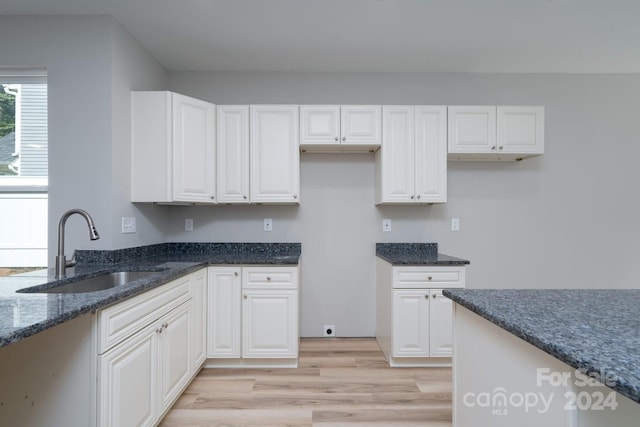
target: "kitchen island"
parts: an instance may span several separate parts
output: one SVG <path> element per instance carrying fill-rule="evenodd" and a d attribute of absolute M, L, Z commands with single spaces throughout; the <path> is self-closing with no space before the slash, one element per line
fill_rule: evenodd
<path fill-rule="evenodd" d="M 207 307 L 206 292 L 207 267 L 223 265 L 262 266 L 257 270 L 278 269 L 297 270 L 301 251 L 300 243 L 230 243 L 169 243 L 151 246 L 110 251 L 83 251 L 78 253 L 78 266 L 67 270 L 67 279 L 55 280 L 47 270 L 0 279 L 0 388 L 0 425 L 69 426 L 154 425 L 170 407 L 200 368 L 205 359 Z M 49 288 L 114 271 L 152 271 L 151 275 L 114 288 L 88 293 L 41 293 Z"/>
<path fill-rule="evenodd" d="M 612 289 L 608 290 L 558 289 L 549 290 L 475 289 L 449 289 L 443 293 L 454 301 L 454 343 L 453 370 L 454 392 L 454 426 L 552 426 L 591 427 L 607 425 L 620 427 L 637 426 L 640 413 L 640 290 Z"/>

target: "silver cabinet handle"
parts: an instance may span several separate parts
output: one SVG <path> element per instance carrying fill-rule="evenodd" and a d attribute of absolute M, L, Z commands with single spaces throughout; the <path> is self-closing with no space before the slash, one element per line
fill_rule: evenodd
<path fill-rule="evenodd" d="M 425 298 L 428 299 L 429 298 L 429 294 L 425 294 Z"/>
<path fill-rule="evenodd" d="M 247 198 L 246 194 L 245 196 L 244 194 L 243 199 L 246 200 Z"/>
<path fill-rule="evenodd" d="M 501 145 L 500 147 L 499 145 L 499 150 L 503 150 L 504 147 Z"/>
<path fill-rule="evenodd" d="M 337 135 L 335 138 L 335 141 L 339 141 L 339 137 Z"/>
<path fill-rule="evenodd" d="M 162 324 L 162 326 L 164 329 L 168 328 L 168 323 L 166 322 Z"/>
<path fill-rule="evenodd" d="M 346 137 L 344 137 L 343 136 L 342 141 L 346 141 Z"/>
<path fill-rule="evenodd" d="M 421 195 L 419 195 L 418 194 L 417 199 L 420 199 L 421 197 Z"/>
<path fill-rule="evenodd" d="M 234 276 L 237 277 L 238 277 L 239 273 L 238 275 L 238 272 L 234 272 Z"/>
<path fill-rule="evenodd" d="M 496 150 L 496 146 L 495 145 L 491 147 L 491 150 Z"/>
<path fill-rule="evenodd" d="M 271 277 L 267 276 L 266 280 L 269 281 L 271 281 Z"/>
<path fill-rule="evenodd" d="M 434 299 L 438 298 L 437 297 L 437 294 L 433 294 L 432 297 Z"/>
<path fill-rule="evenodd" d="M 248 297 L 247 294 L 244 294 L 243 297 L 245 299 L 249 298 Z"/>
<path fill-rule="evenodd" d="M 163 330 L 162 328 L 158 328 L 157 330 L 156 328 L 156 333 L 161 334 Z"/>
<path fill-rule="evenodd" d="M 416 197 L 413 195 L 411 195 L 410 198 L 412 200 Z"/>
<path fill-rule="evenodd" d="M 432 280 L 432 276 L 428 276 L 428 280 L 431 281 Z"/>

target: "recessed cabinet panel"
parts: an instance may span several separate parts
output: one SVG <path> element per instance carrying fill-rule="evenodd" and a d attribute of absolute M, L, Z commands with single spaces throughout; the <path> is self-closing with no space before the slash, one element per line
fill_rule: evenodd
<path fill-rule="evenodd" d="M 448 149 L 449 153 L 491 153 L 495 151 L 496 147 L 496 106 L 448 106 L 448 131 L 449 145 Z"/>
<path fill-rule="evenodd" d="M 430 324 L 439 326 L 430 330 L 430 344 L 429 342 L 430 354 L 433 357 L 451 357 L 453 345 L 453 301 L 442 295 L 442 290 L 430 289 Z"/>
<path fill-rule="evenodd" d="M 429 357 L 429 290 L 394 290 L 393 293 L 393 357 Z"/>
<path fill-rule="evenodd" d="M 341 132 L 342 136 L 341 141 L 348 144 L 381 145 L 381 107 L 376 105 L 343 105 L 341 108 Z"/>
<path fill-rule="evenodd" d="M 544 107 L 497 106 L 497 140 L 498 147 L 503 153 L 514 154 L 544 154 Z"/>
<path fill-rule="evenodd" d="M 298 106 L 284 105 L 250 106 L 251 121 L 250 128 L 251 199 L 252 203 L 282 203 L 299 204 L 299 159 Z"/>
<path fill-rule="evenodd" d="M 249 106 L 217 106 L 217 167 L 218 203 L 250 203 L 249 175 Z"/>
<path fill-rule="evenodd" d="M 161 412 L 169 408 L 173 401 L 177 398 L 189 381 L 190 375 L 190 365 L 189 361 L 190 351 L 189 339 L 190 333 L 190 315 L 189 310 L 192 304 L 188 303 L 181 306 L 161 320 L 162 333 L 159 333 L 161 350 L 159 355 L 161 375 L 161 388 L 162 392 L 160 406 Z"/>
<path fill-rule="evenodd" d="M 409 203 L 415 199 L 415 166 L 416 160 L 414 156 L 414 106 L 383 106 L 383 143 L 379 154 L 381 158 L 383 175 L 382 180 L 382 200 L 386 202 L 394 202 Z"/>
<path fill-rule="evenodd" d="M 208 278 L 208 347 L 208 358 L 237 358 L 241 356 L 241 286 L 241 268 L 233 268 L 218 267 L 209 269 Z"/>
<path fill-rule="evenodd" d="M 149 328 L 133 336 L 126 345 L 120 346 L 98 358 L 98 366 L 100 377 L 107 380 L 99 381 L 98 402 L 98 425 L 103 426 L 123 427 L 130 426 L 152 426 L 155 422 L 157 410 L 157 401 L 156 397 L 157 383 L 156 371 L 158 364 L 157 335 L 153 332 L 153 328 Z"/>
<path fill-rule="evenodd" d="M 173 138 L 174 171 L 173 178 L 173 198 L 177 201 L 195 202 L 199 201 L 209 203 L 215 200 L 215 143 L 213 130 L 214 122 L 214 107 L 209 103 L 173 93 L 173 113 L 174 117 Z"/>
<path fill-rule="evenodd" d="M 242 354 L 244 358 L 296 358 L 298 353 L 298 334 L 297 330 L 298 314 L 298 290 L 263 290 L 251 289 L 243 291 L 243 349 Z"/>
<path fill-rule="evenodd" d="M 337 146 L 339 153 L 340 139 L 340 107 L 336 105 L 304 105 L 300 107 L 300 113 L 301 121 L 300 126 L 301 130 L 300 145 L 311 144 L 320 144 L 332 146 Z M 331 151 L 331 146 L 326 148 Z"/>
<path fill-rule="evenodd" d="M 415 106 L 415 201 L 425 203 L 441 203 L 447 201 L 447 111 L 445 106 Z"/>

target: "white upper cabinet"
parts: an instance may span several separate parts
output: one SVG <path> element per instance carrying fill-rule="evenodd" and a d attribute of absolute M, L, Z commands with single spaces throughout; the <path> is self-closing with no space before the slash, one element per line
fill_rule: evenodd
<path fill-rule="evenodd" d="M 376 155 L 376 204 L 405 204 L 446 202 L 447 191 L 446 182 L 447 164 L 446 127 L 446 106 L 383 106 L 383 140 L 381 149 Z"/>
<path fill-rule="evenodd" d="M 449 106 L 448 141 L 449 160 L 520 160 L 527 157 L 544 154 L 544 107 L 526 106 Z"/>
<path fill-rule="evenodd" d="M 251 105 L 250 110 L 250 171 L 251 203 L 283 203 L 298 204 L 300 180 L 299 171 L 299 109 L 297 105 Z"/>
<path fill-rule="evenodd" d="M 166 91 L 158 92 L 132 92 L 132 202 L 180 203 L 215 203 L 215 140 L 214 136 L 215 106 L 205 101 Z"/>
<path fill-rule="evenodd" d="M 300 142 L 300 149 L 304 152 L 316 153 L 321 152 L 329 153 L 372 152 L 378 149 L 381 143 L 381 105 L 301 105 L 300 110 L 301 129 Z"/>
<path fill-rule="evenodd" d="M 249 165 L 249 107 L 240 105 L 224 106 L 217 106 L 217 167 L 218 203 L 250 203 L 249 177 L 250 176 Z"/>
<path fill-rule="evenodd" d="M 501 155 L 514 155 L 517 157 L 521 155 L 539 155 L 544 153 L 544 107 L 501 106 L 497 106 L 497 147 Z"/>

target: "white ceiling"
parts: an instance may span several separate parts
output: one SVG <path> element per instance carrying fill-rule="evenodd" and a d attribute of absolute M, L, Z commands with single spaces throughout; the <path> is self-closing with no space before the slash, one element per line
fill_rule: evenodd
<path fill-rule="evenodd" d="M 640 0 L 0 0 L 0 15 L 33 14 L 111 15 L 139 40 L 163 66 L 172 71 L 312 71 L 403 72 L 497 72 L 640 73 Z"/>

